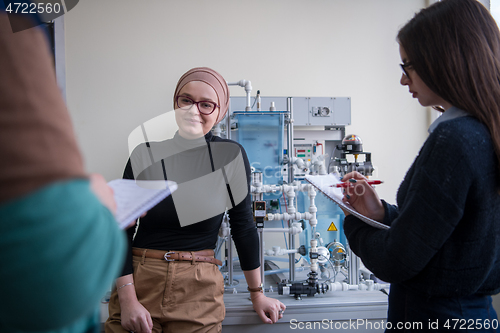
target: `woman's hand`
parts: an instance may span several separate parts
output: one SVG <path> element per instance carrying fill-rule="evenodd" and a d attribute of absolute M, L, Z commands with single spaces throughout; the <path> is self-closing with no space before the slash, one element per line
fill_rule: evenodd
<path fill-rule="evenodd" d="M 266 297 L 263 293 L 259 292 L 251 292 L 251 298 L 253 305 L 254 309 L 264 323 L 271 324 L 275 323 L 282 318 L 286 307 L 283 303 L 275 299 Z"/>
<path fill-rule="evenodd" d="M 103 205 L 106 207 L 116 216 L 117 204 L 114 198 L 114 192 L 112 188 L 108 185 L 105 179 L 102 175 L 93 173 L 89 176 L 90 184 L 91 189 Z M 134 221 L 124 228 L 125 229 L 129 228 L 134 225 L 135 225 L 136 221 Z M 140 217 L 143 217 L 148 213 L 146 212 Z"/>
<path fill-rule="evenodd" d="M 360 213 L 376 221 L 381 222 L 383 221 L 385 213 L 384 208 L 381 201 L 373 187 L 366 182 L 367 178 L 355 171 L 345 175 L 342 180 L 343 182 L 347 182 L 351 179 L 356 180 L 351 182 L 349 186 L 345 188 L 344 193 L 343 201 L 348 203 L 352 206 Z M 344 211 L 347 216 L 350 212 Z"/>
<path fill-rule="evenodd" d="M 116 214 L 117 206 L 116 202 L 114 198 L 114 194 L 113 190 L 107 183 L 103 176 L 99 174 L 91 174 L 89 177 L 91 189 L 104 206 L 105 206 L 114 214 Z"/>
<path fill-rule="evenodd" d="M 135 300 L 129 300 L 131 301 L 124 302 L 120 301 L 121 313 L 121 325 L 125 330 L 130 331 L 137 333 L 152 333 L 153 324 L 150 313 L 148 311 L 139 301 Z"/>
<path fill-rule="evenodd" d="M 121 325 L 125 330 L 137 333 L 152 333 L 153 324 L 151 316 L 147 309 L 138 301 L 133 278 L 133 273 L 117 278 L 116 282 L 117 290 L 121 311 Z"/>

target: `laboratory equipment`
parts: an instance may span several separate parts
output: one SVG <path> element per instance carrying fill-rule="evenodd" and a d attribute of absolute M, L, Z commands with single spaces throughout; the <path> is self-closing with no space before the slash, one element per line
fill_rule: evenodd
<path fill-rule="evenodd" d="M 379 284 L 370 279 L 360 261 L 350 250 L 343 232 L 344 215 L 337 205 L 315 190 L 312 185 L 304 181 L 305 175 L 326 174 L 344 158 L 349 166 L 346 156 L 356 154 L 355 159 L 360 155 L 369 156 L 363 161 L 354 162 L 367 167 L 366 171 L 373 172 L 371 165 L 371 154 L 362 151 L 362 146 L 350 145 L 345 133 L 345 127 L 351 123 L 350 97 L 267 97 L 259 92 L 252 98 L 248 89 L 252 85 L 247 79 L 234 83 L 245 88 L 246 97 L 231 97 L 230 108 L 221 136 L 237 141 L 245 148 L 252 169 L 251 190 L 254 216 L 259 236 L 262 279 L 265 293 L 271 293 L 270 297 L 278 298 L 290 307 L 293 301 L 331 297 L 341 291 L 346 295 L 355 292 L 366 293 L 368 301 L 360 301 L 360 309 L 375 303 L 383 309 L 388 302 L 383 294 L 375 291 L 388 288 L 387 284 Z M 225 296 L 227 316 L 224 325 L 235 325 L 249 319 L 237 318 L 246 298 L 238 302 L 238 294 L 246 294 L 242 274 L 234 275 L 239 267 L 226 225 L 221 242 L 226 242 L 225 264 L 221 270 L 225 278 L 226 292 Z M 350 136 L 357 142 L 362 143 L 358 136 Z M 375 317 L 383 316 L 383 311 L 377 313 Z M 337 306 L 338 302 L 333 300 L 331 306 Z M 348 317 L 339 317 L 338 320 L 344 320 Z M 337 296 L 336 300 L 347 298 Z"/>
<path fill-rule="evenodd" d="M 343 139 L 341 145 L 335 146 L 340 152 L 340 157 L 333 158 L 335 170 L 337 172 L 342 176 L 352 171 L 356 171 L 366 176 L 371 176 L 374 170 L 371 160 L 371 153 L 363 151 L 362 141 L 360 137 L 351 133 Z M 349 161 L 347 157 L 351 155 L 354 157 L 354 161 Z M 359 155 L 364 155 L 364 160 L 358 160 Z"/>

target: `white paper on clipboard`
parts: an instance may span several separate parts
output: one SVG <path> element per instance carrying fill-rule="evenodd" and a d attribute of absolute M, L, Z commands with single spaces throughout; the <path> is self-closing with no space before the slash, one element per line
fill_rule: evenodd
<path fill-rule="evenodd" d="M 342 208 L 371 226 L 381 229 L 389 229 L 390 227 L 384 224 L 367 217 L 363 215 L 358 212 L 348 203 L 342 202 L 343 195 L 342 188 L 337 188 L 335 185 L 341 182 L 339 178 L 334 174 L 328 174 L 326 175 L 306 175 L 305 180 L 312 184 L 312 185 Z"/>

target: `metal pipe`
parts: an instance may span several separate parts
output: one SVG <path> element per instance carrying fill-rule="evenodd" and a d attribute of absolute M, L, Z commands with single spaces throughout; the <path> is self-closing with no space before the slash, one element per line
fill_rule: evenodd
<path fill-rule="evenodd" d="M 348 245 L 347 252 L 347 254 L 349 259 L 348 274 L 348 278 L 349 284 L 354 285 L 358 285 L 360 282 L 359 274 L 359 270 L 361 265 L 360 258 L 356 255 L 354 253 Z"/>
<path fill-rule="evenodd" d="M 272 232 L 287 233 L 291 233 L 289 232 L 296 233 L 300 233 L 296 230 L 297 228 L 294 229 L 293 227 L 289 228 L 264 228 L 263 232 Z"/>
<path fill-rule="evenodd" d="M 261 280 L 263 291 L 264 293 L 265 281 L 265 267 L 264 248 L 264 236 L 263 229 L 265 228 L 258 228 L 259 235 L 260 237 L 259 252 L 261 265 L 260 270 L 261 276 Z"/>
<path fill-rule="evenodd" d="M 230 110 L 228 110 L 228 112 L 226 116 L 226 139 L 231 139 L 231 117 Z"/>
<path fill-rule="evenodd" d="M 265 271 L 265 276 L 271 275 L 274 274 L 285 273 L 290 270 L 288 268 L 285 268 L 281 269 L 271 270 Z M 246 277 L 243 275 L 235 275 L 234 278 L 237 279 L 243 279 Z M 296 271 L 301 272 L 305 270 L 305 267 L 298 267 L 297 266 Z"/>
<path fill-rule="evenodd" d="M 287 125 L 287 143 L 288 165 L 288 184 L 292 184 L 294 180 L 293 167 L 292 159 L 291 158 L 293 150 L 293 98 L 288 96 L 287 101 L 288 120 Z M 295 254 L 289 254 L 289 281 L 295 281 Z M 295 241 L 295 237 L 291 232 L 289 235 L 289 241 L 290 247 L 288 248 L 294 249 L 296 248 Z M 290 228 L 290 220 L 288 223 Z"/>
<path fill-rule="evenodd" d="M 230 234 L 227 238 L 226 244 L 227 256 L 228 278 L 228 285 L 231 286 L 233 285 L 233 263 L 232 244 L 232 237 Z"/>
<path fill-rule="evenodd" d="M 288 120 L 287 127 L 287 142 L 288 164 L 288 183 L 291 184 L 294 180 L 293 165 L 292 158 L 290 158 L 294 155 L 292 154 L 293 150 L 293 98 L 288 96 L 287 101 Z"/>

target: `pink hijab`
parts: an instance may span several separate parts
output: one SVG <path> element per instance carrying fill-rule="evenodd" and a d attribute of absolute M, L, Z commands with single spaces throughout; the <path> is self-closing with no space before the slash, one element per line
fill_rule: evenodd
<path fill-rule="evenodd" d="M 179 93 L 182 88 L 188 83 L 192 81 L 201 81 L 206 83 L 212 87 L 215 91 L 218 97 L 218 105 L 220 106 L 218 110 L 218 116 L 216 122 L 216 124 L 220 122 L 225 116 L 228 110 L 229 104 L 229 89 L 227 84 L 224 78 L 217 72 L 207 67 L 199 67 L 188 70 L 185 74 L 181 76 L 176 87 L 174 95 L 174 109 L 175 107 L 175 100 Z"/>

